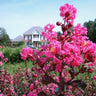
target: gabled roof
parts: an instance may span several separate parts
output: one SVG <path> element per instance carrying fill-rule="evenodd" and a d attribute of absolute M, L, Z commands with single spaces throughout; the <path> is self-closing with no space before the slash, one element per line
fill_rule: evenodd
<path fill-rule="evenodd" d="M 12 40 L 12 42 L 16 42 L 23 41 L 23 36 L 20 35 L 18 36 Z"/>
<path fill-rule="evenodd" d="M 39 26 L 34 26 L 31 28 L 22 35 L 31 35 L 35 33 L 37 33 L 42 34 L 42 33 L 44 30 Z"/>

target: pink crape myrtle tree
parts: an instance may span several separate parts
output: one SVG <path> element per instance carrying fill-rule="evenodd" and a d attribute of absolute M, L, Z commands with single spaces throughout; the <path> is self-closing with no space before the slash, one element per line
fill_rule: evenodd
<path fill-rule="evenodd" d="M 46 45 L 41 46 L 38 50 L 36 49 L 32 49 L 28 47 L 22 49 L 21 56 L 22 59 L 25 60 L 28 58 L 33 62 L 34 67 L 31 68 L 31 69 L 33 73 L 33 78 L 35 78 L 35 82 L 33 82 L 30 86 L 30 93 L 26 96 L 75 96 L 79 95 L 82 96 L 82 94 L 85 96 L 96 96 L 96 84 L 94 85 L 95 87 L 91 87 L 92 90 L 91 93 L 86 91 L 87 89 L 88 84 L 84 81 L 82 79 L 76 79 L 78 75 L 86 73 L 93 73 L 94 69 L 94 67 L 96 64 L 95 59 L 96 61 L 96 44 L 90 41 L 88 37 L 86 36 L 87 34 L 87 29 L 79 24 L 75 25 L 72 32 L 69 28 L 73 27 L 74 19 L 75 19 L 77 10 L 76 9 L 73 5 L 66 4 L 62 6 L 61 6 L 59 10 L 60 10 L 60 16 L 62 17 L 63 21 L 64 22 L 56 22 L 56 25 L 62 28 L 62 32 L 60 36 L 57 35 L 56 31 L 54 31 L 55 26 L 52 24 L 47 24 L 44 28 L 44 32 L 43 30 L 42 34 L 46 39 L 48 42 L 48 44 Z M 93 74 L 94 75 L 92 79 L 95 83 L 96 77 L 94 74 Z M 88 76 L 84 77 L 87 78 L 87 77 Z M 37 84 L 38 86 L 35 85 Z"/>

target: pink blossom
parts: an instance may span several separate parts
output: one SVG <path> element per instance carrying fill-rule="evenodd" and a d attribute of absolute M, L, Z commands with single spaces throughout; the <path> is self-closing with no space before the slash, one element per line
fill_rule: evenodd
<path fill-rule="evenodd" d="M 36 82 L 34 83 L 39 84 L 39 81 L 37 80 L 34 81 Z"/>
<path fill-rule="evenodd" d="M 2 60 L 4 57 L 3 52 L 0 52 L 0 56 Z"/>
<path fill-rule="evenodd" d="M 65 82 L 67 82 L 71 79 L 69 77 L 65 77 Z"/>
<path fill-rule="evenodd" d="M 0 96 L 5 96 L 2 94 L 0 94 Z"/>
<path fill-rule="evenodd" d="M 10 80 L 10 84 L 13 84 L 13 80 Z"/>
<path fill-rule="evenodd" d="M 60 82 L 59 81 L 59 77 L 56 77 L 56 81 Z"/>
<path fill-rule="evenodd" d="M 90 68 L 89 67 L 88 72 L 90 72 L 90 73 L 94 71 L 94 68 Z"/>
<path fill-rule="evenodd" d="M 88 40 L 86 46 L 83 47 L 82 50 L 84 54 L 84 58 L 86 61 L 87 62 L 95 62 L 96 56 L 96 44 L 91 42 L 91 41 Z"/>
<path fill-rule="evenodd" d="M 90 67 L 96 65 L 96 62 L 92 62 L 87 65 Z"/>
<path fill-rule="evenodd" d="M 29 89 L 32 90 L 33 90 L 34 84 L 32 82 Z"/>
<path fill-rule="evenodd" d="M 8 60 L 8 58 L 4 58 L 4 61 L 7 62 Z"/>
<path fill-rule="evenodd" d="M 93 80 L 96 80 L 96 76 L 93 76 Z"/>
<path fill-rule="evenodd" d="M 74 29 L 74 32 L 75 36 L 86 35 L 87 35 L 87 28 L 86 28 L 82 26 L 80 25 L 82 24 L 78 24 L 74 27 L 73 31 Z"/>
<path fill-rule="evenodd" d="M 68 23 L 70 21 L 73 25 L 73 22 L 76 16 L 76 11 L 77 11 L 75 7 L 72 6 L 74 5 L 69 5 L 67 2 L 65 5 L 60 7 L 60 16 L 64 18 L 63 19 L 67 21 Z"/>
<path fill-rule="evenodd" d="M 62 66 L 61 68 L 62 62 L 63 61 L 59 61 L 59 63 L 57 63 L 55 70 L 55 72 L 58 72 L 56 73 L 61 72 Z"/>
<path fill-rule="evenodd" d="M 30 69 L 28 67 L 27 71 L 30 72 Z"/>
<path fill-rule="evenodd" d="M 58 34 L 54 31 L 53 30 L 55 26 L 52 24 L 47 24 L 44 28 L 44 32 L 42 32 L 42 34 L 48 41 L 52 41 L 52 40 L 56 39 L 57 35 Z"/>
<path fill-rule="evenodd" d="M 50 66 L 45 66 L 44 65 L 43 70 L 48 70 Z"/>
<path fill-rule="evenodd" d="M 30 58 L 30 60 L 33 60 L 33 54 L 34 56 L 33 51 L 31 48 L 27 47 L 25 48 L 23 48 L 21 53 L 20 54 L 22 59 L 25 60 L 28 58 Z"/>
<path fill-rule="evenodd" d="M 52 30 L 56 27 L 52 24 L 47 24 L 44 28 L 45 31 L 49 31 L 52 32 Z"/>
<path fill-rule="evenodd" d="M 50 89 L 52 92 L 52 94 L 55 94 L 54 89 L 55 88 L 50 88 Z"/>
<path fill-rule="evenodd" d="M 0 46 L 1 49 L 3 47 L 1 46 Z"/>
<path fill-rule="evenodd" d="M 67 69 L 68 67 L 69 66 L 64 66 L 64 69 Z"/>
<path fill-rule="evenodd" d="M 26 96 L 24 93 L 22 96 Z"/>
<path fill-rule="evenodd" d="M 67 35 L 67 31 L 66 32 L 65 30 L 64 35 Z"/>
<path fill-rule="evenodd" d="M 0 61 L 0 65 L 3 65 L 2 61 Z"/>
<path fill-rule="evenodd" d="M 38 96 L 37 93 L 30 92 L 30 94 L 29 92 L 27 96 Z"/>
<path fill-rule="evenodd" d="M 70 84 L 68 87 L 71 91 L 72 87 Z"/>
<path fill-rule="evenodd" d="M 82 56 L 81 56 L 79 47 L 74 44 L 71 44 L 66 42 L 63 47 L 64 51 L 63 53 L 65 56 L 64 61 L 69 67 L 71 65 L 76 67 L 80 65 L 81 63 L 82 65 L 83 60 Z"/>
<path fill-rule="evenodd" d="M 87 35 L 87 29 L 84 27 L 80 25 L 82 24 L 78 24 L 74 27 L 73 31 L 74 30 L 73 34 L 74 34 L 72 37 L 72 41 L 76 44 L 80 45 L 78 46 L 84 47 L 85 46 L 87 42 L 86 43 L 86 39 L 88 39 L 88 37 L 84 35 Z M 84 46 L 82 46 L 82 45 L 83 45 Z"/>
<path fill-rule="evenodd" d="M 82 94 L 79 90 L 76 95 L 81 95 Z"/>
<path fill-rule="evenodd" d="M 54 56 L 53 55 L 53 60 L 50 62 L 54 68 L 55 65 L 55 72 L 61 72 L 61 68 L 62 60 L 58 59 Z"/>

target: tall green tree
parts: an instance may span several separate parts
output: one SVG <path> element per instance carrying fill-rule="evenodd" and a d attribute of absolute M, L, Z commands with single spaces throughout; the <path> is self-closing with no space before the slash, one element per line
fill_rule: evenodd
<path fill-rule="evenodd" d="M 96 19 L 93 21 L 89 21 L 84 23 L 84 25 L 87 29 L 88 33 L 87 35 L 91 41 L 94 41 L 92 42 L 96 43 Z"/>
<path fill-rule="evenodd" d="M 10 46 L 11 45 L 11 41 L 5 29 L 4 28 L 0 28 L 0 45 L 5 46 Z"/>

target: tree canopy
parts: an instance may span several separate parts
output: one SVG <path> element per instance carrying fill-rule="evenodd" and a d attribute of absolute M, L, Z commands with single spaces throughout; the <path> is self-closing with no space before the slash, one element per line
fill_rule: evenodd
<path fill-rule="evenodd" d="M 11 41 L 5 29 L 4 28 L 0 28 L 0 45 L 4 46 L 2 45 L 9 46 L 11 45 Z"/>
<path fill-rule="evenodd" d="M 88 34 L 89 39 L 95 43 L 96 43 L 96 19 L 93 21 L 89 21 L 84 23 L 84 25 L 87 29 L 88 33 L 87 36 Z"/>

